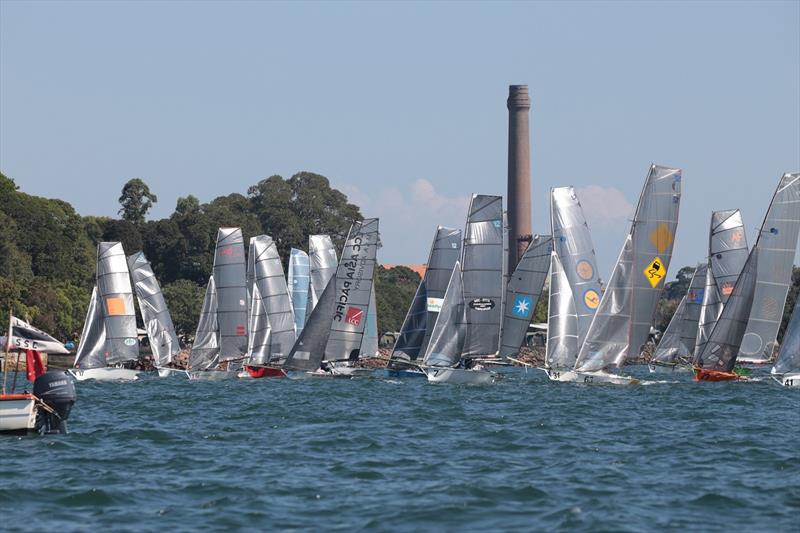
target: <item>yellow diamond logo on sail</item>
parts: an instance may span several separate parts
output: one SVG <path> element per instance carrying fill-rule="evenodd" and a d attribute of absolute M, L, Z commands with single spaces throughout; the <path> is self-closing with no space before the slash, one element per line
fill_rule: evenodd
<path fill-rule="evenodd" d="M 656 257 L 647 265 L 643 271 L 644 274 L 653 288 L 654 288 L 665 278 L 666 272 L 664 265 L 660 258 Z"/>
<path fill-rule="evenodd" d="M 650 240 L 659 253 L 662 254 L 672 245 L 674 238 L 666 223 L 661 223 L 654 231 L 650 233 Z"/>

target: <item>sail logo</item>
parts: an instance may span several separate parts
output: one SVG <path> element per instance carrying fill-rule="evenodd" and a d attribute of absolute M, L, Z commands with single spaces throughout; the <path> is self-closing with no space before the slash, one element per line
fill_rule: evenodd
<path fill-rule="evenodd" d="M 725 281 L 720 284 L 720 290 L 723 295 L 727 297 L 731 295 L 733 291 L 735 284 L 733 281 Z"/>
<path fill-rule="evenodd" d="M 705 289 L 690 289 L 687 293 L 687 302 L 694 304 L 701 304 L 704 296 Z"/>
<path fill-rule="evenodd" d="M 527 318 L 531 316 L 532 308 L 532 297 L 525 295 L 518 295 L 515 300 L 513 310 L 513 314 L 518 317 Z"/>
<path fill-rule="evenodd" d="M 113 316 L 126 315 L 126 309 L 125 300 L 120 297 L 108 297 L 106 301 L 107 312 L 108 316 Z"/>
<path fill-rule="evenodd" d="M 487 298 L 477 298 L 469 301 L 469 307 L 476 311 L 487 311 L 492 310 L 495 306 L 494 300 Z"/>
<path fill-rule="evenodd" d="M 432 312 L 440 312 L 443 304 L 443 299 L 441 298 L 427 297 L 427 311 Z"/>
<path fill-rule="evenodd" d="M 584 280 L 590 280 L 594 275 L 594 270 L 592 264 L 588 261 L 582 260 L 577 263 L 576 267 L 576 271 L 579 277 Z"/>
<path fill-rule="evenodd" d="M 247 334 L 246 329 L 246 327 L 242 324 L 237 324 L 235 329 L 237 337 L 238 336 L 243 336 Z"/>
<path fill-rule="evenodd" d="M 589 289 L 584 294 L 584 303 L 588 308 L 593 310 L 597 308 L 600 302 L 600 298 L 598 294 L 595 290 Z"/>
<path fill-rule="evenodd" d="M 660 254 L 662 254 L 671 247 L 674 240 L 672 233 L 667 224 L 662 222 L 654 231 L 650 233 L 650 240 Z"/>
<path fill-rule="evenodd" d="M 656 257 L 644 268 L 643 273 L 648 280 L 652 288 L 656 288 L 663 279 L 666 273 L 663 263 L 660 258 Z"/>
<path fill-rule="evenodd" d="M 223 257 L 223 256 L 232 257 L 242 257 L 242 253 L 237 253 L 235 252 L 234 247 L 228 246 L 230 247 L 224 247 L 219 249 L 218 254 L 218 256 Z"/>
<path fill-rule="evenodd" d="M 359 326 L 362 320 L 363 316 L 363 310 L 353 307 L 348 307 L 345 316 L 345 321 L 349 324 L 355 326 Z"/>

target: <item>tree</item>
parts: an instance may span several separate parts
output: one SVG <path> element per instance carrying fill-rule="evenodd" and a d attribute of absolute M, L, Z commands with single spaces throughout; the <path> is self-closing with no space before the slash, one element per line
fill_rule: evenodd
<path fill-rule="evenodd" d="M 179 335 L 188 336 L 194 335 L 199 317 L 205 292 L 205 288 L 185 279 L 181 279 L 162 286 L 162 291 L 169 309 L 173 323 Z"/>
<path fill-rule="evenodd" d="M 420 276 L 412 270 L 403 266 L 398 266 L 388 270 L 378 264 L 375 273 L 375 285 L 378 323 L 379 337 L 386 332 L 394 332 L 399 331 L 420 282 Z"/>
<path fill-rule="evenodd" d="M 121 195 L 118 200 L 122 207 L 118 212 L 122 217 L 125 220 L 138 225 L 143 223 L 147 213 L 151 208 L 153 204 L 157 202 L 157 196 L 151 192 L 143 180 L 135 178 L 130 180 L 123 186 Z"/>

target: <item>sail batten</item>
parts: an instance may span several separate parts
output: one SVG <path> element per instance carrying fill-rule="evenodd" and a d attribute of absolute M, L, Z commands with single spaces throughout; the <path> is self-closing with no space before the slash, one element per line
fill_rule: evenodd
<path fill-rule="evenodd" d="M 565 370 L 573 368 L 580 347 L 578 330 L 579 324 L 573 293 L 569 279 L 564 270 L 557 252 L 553 251 L 550 257 L 550 289 L 548 307 L 548 321 L 545 366 L 552 369 Z"/>

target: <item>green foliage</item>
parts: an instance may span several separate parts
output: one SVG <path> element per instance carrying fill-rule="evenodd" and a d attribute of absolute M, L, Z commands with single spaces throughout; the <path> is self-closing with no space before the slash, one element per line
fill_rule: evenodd
<path fill-rule="evenodd" d="M 150 210 L 153 204 L 157 202 L 157 196 L 151 192 L 145 182 L 138 178 L 129 180 L 123 187 L 121 194 L 118 200 L 122 207 L 118 212 L 124 220 L 134 224 L 142 224 L 148 211 Z"/>
<path fill-rule="evenodd" d="M 379 265 L 375 272 L 375 282 L 379 338 L 386 332 L 395 332 L 399 331 L 421 280 L 419 275 L 408 267 L 398 266 L 388 270 Z"/>
<path fill-rule="evenodd" d="M 549 305 L 549 288 L 544 288 L 540 296 L 535 309 L 533 318 L 531 323 L 547 323 L 548 319 Z"/>
<path fill-rule="evenodd" d="M 170 312 L 177 334 L 184 336 L 194 335 L 202 306 L 205 288 L 185 279 L 181 279 L 162 286 L 162 290 Z"/>

